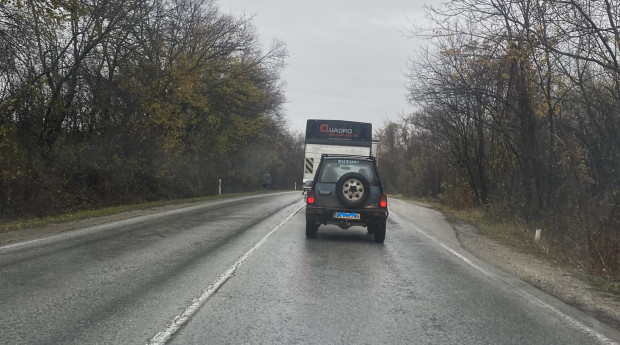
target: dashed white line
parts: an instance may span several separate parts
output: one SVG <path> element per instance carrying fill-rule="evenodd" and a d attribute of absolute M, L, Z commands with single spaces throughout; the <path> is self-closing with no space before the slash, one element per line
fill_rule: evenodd
<path fill-rule="evenodd" d="M 185 310 L 173 318 L 166 328 L 155 335 L 148 341 L 147 345 L 165 345 L 171 338 L 196 312 L 208 299 L 214 293 L 231 277 L 241 264 L 245 261 L 262 245 L 284 224 L 306 205 L 303 204 L 288 216 L 261 239 L 235 262 L 232 266 L 219 276 L 217 280 L 211 284 L 197 297 L 193 299 L 191 303 L 187 306 Z"/>

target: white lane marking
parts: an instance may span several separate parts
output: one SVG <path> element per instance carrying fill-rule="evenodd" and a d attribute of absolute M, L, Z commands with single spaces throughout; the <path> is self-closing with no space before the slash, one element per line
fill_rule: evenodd
<path fill-rule="evenodd" d="M 605 345 L 620 345 L 616 342 L 582 323 L 526 291 L 512 284 L 505 279 L 479 266 L 455 250 L 451 248 L 425 231 L 412 224 L 410 225 L 417 231 L 441 246 L 451 254 L 485 275 L 493 279 L 504 283 L 521 296 L 539 306 L 550 311 L 555 314 L 561 319 L 590 336 L 595 338 Z"/>
<path fill-rule="evenodd" d="M 207 300 L 214 293 L 231 277 L 241 264 L 245 261 L 281 227 L 285 223 L 304 207 L 304 203 L 294 211 L 262 238 L 251 248 L 243 255 L 229 268 L 219 276 L 217 280 L 206 288 L 198 297 L 194 298 L 189 306 L 172 320 L 165 329 L 159 332 L 148 341 L 147 345 L 165 345 L 171 338 L 196 312 Z"/>
<path fill-rule="evenodd" d="M 202 202 L 196 205 L 188 206 L 176 209 L 148 214 L 102 224 L 73 229 L 63 232 L 39 238 L 32 239 L 4 245 L 0 245 L 0 252 L 40 245 L 59 240 L 64 240 L 76 238 L 85 235 L 116 227 L 137 224 L 144 221 L 149 220 L 162 218 L 168 216 L 205 208 L 209 208 L 220 205 L 250 199 L 264 197 L 264 193 L 259 195 L 242 197 L 235 197 L 227 199 Z"/>

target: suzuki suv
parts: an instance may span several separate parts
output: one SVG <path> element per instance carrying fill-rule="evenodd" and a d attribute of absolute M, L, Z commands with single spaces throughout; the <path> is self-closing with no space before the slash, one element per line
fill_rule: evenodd
<path fill-rule="evenodd" d="M 343 229 L 347 229 L 352 226 L 364 226 L 374 237 L 374 241 L 380 243 L 384 242 L 386 231 L 386 220 L 388 215 L 387 204 L 387 197 L 384 193 L 377 169 L 375 158 L 366 156 L 328 155 L 323 154 L 314 178 L 306 195 L 306 237 L 315 238 L 320 224 L 334 224 Z"/>

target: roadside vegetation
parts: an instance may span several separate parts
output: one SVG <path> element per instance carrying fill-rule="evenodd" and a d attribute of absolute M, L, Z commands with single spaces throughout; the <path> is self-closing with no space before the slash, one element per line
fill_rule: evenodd
<path fill-rule="evenodd" d="M 213 0 L 94 0 L 76 1 L 0 0 L 0 222 L 57 215 L 69 212 L 153 201 L 180 199 L 217 194 L 220 184 L 224 193 L 258 190 L 261 175 L 268 169 L 273 178 L 273 188 L 292 189 L 302 169 L 303 136 L 287 132 L 282 106 L 284 98 L 280 73 L 288 54 L 283 42 L 276 42 L 268 49 L 263 48 L 250 18 L 222 14 Z"/>
<path fill-rule="evenodd" d="M 620 28 L 620 3 L 608 1 L 455 0 L 428 11 L 434 23 L 430 29 L 417 29 L 411 34 L 428 39 L 428 46 L 411 60 L 408 93 L 410 101 L 418 107 L 416 113 L 388 123 L 379 135 L 382 176 L 389 192 L 434 199 L 477 220 L 497 232 L 492 234 L 522 245 L 533 246 L 534 231 L 541 228 L 542 240 L 537 246 L 550 257 L 570 263 L 611 281 L 620 281 Z"/>

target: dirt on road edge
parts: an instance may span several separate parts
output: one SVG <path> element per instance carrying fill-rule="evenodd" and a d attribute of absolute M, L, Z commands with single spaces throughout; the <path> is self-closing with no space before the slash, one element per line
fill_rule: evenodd
<path fill-rule="evenodd" d="M 604 291 L 581 279 L 571 272 L 571 268 L 561 266 L 515 248 L 500 243 L 480 233 L 476 227 L 465 222 L 451 220 L 462 247 L 472 254 L 485 262 L 493 265 L 510 274 L 551 295 L 609 325 L 620 330 L 620 296 Z"/>

